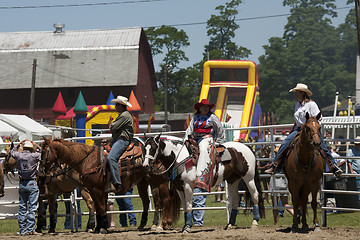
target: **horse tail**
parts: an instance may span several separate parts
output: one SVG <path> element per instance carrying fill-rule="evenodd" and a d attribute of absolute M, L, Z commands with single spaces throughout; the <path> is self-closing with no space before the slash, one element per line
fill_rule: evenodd
<path fill-rule="evenodd" d="M 258 197 L 259 213 L 261 218 L 265 218 L 265 210 L 263 194 L 262 190 L 260 177 L 257 165 L 257 161 L 256 159 L 255 170 L 255 177 L 254 177 L 256 188 L 258 192 Z"/>
<path fill-rule="evenodd" d="M 176 190 L 175 186 L 171 181 L 170 183 L 170 187 L 169 192 L 170 190 L 171 203 L 170 207 L 171 209 L 169 215 L 170 218 L 174 224 L 179 220 L 180 215 L 180 211 L 181 201 L 179 196 Z"/>

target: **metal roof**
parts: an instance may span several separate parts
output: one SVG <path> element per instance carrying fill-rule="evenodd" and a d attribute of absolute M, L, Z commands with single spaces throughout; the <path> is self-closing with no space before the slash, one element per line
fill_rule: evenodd
<path fill-rule="evenodd" d="M 41 32 L 22 32 L 0 33 L 0 87 L 4 89 L 31 88 L 32 67 L 33 59 L 37 59 L 36 82 L 36 88 L 77 87 L 126 86 L 135 86 L 138 82 L 139 54 L 141 36 L 144 32 L 140 26 L 135 28 L 114 29 L 106 30 L 90 30 L 64 31 L 60 33 L 56 33 L 47 31 Z"/>
<path fill-rule="evenodd" d="M 360 116 L 349 116 L 351 117 L 345 116 L 336 116 L 335 118 L 333 117 L 323 117 L 320 124 L 324 126 L 324 128 L 332 128 L 333 125 L 336 128 L 345 128 L 349 125 L 351 129 L 355 124 L 356 129 L 357 128 L 360 127 Z"/>
<path fill-rule="evenodd" d="M 0 52 L 13 52 L 36 51 L 63 50 L 75 50 L 96 49 L 100 50 L 104 49 L 135 48 L 139 46 L 141 31 L 141 27 L 134 28 L 115 29 L 105 30 L 87 30 L 65 31 L 58 33 L 46 31 L 38 32 L 16 32 L 0 33 Z"/>

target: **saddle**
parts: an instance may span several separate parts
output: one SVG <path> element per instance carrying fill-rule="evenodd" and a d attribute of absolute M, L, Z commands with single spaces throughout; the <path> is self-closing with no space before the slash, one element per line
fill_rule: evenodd
<path fill-rule="evenodd" d="M 211 153 L 210 152 L 211 165 L 208 172 L 203 174 L 201 180 L 196 180 L 195 183 L 195 187 L 199 187 L 200 188 L 205 189 L 210 192 L 210 188 L 214 186 L 216 182 L 218 176 L 219 164 L 220 162 L 229 161 L 231 160 L 231 157 L 227 150 L 225 146 L 219 145 L 220 146 L 213 147 Z M 198 161 L 199 155 L 199 149 L 197 141 L 193 140 L 194 139 L 189 139 L 186 143 L 186 147 L 187 147 L 192 156 L 190 160 L 192 161 L 193 165 L 189 165 L 188 160 L 185 164 L 185 169 L 188 170 L 188 167 L 192 167 L 194 165 L 196 166 Z M 224 153 L 228 153 L 230 157 L 228 157 L 223 160 L 222 157 L 223 155 L 224 157 Z M 179 168 L 178 173 L 175 175 L 180 175 L 182 172 L 183 168 Z M 213 175 L 213 170 L 215 166 L 215 175 Z"/>

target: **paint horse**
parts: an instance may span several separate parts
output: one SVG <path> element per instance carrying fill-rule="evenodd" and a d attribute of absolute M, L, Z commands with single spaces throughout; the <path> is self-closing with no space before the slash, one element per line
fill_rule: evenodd
<path fill-rule="evenodd" d="M 45 138 L 42 148 L 42 158 L 51 163 L 54 163 L 58 160 L 69 165 L 79 173 L 83 183 L 88 189 L 95 204 L 96 212 L 96 222 L 95 233 L 107 233 L 107 223 L 106 210 L 108 194 L 104 191 L 107 181 L 107 174 L 106 165 L 106 161 L 101 161 L 101 157 L 103 153 L 102 148 L 90 146 L 80 143 L 76 143 L 60 139 L 50 140 Z M 146 178 L 148 176 L 142 166 L 142 151 L 139 155 L 139 148 L 132 148 L 121 157 L 120 166 L 120 173 L 123 185 L 120 193 L 125 194 L 132 186 L 137 185 L 140 197 L 143 203 L 143 212 L 139 229 L 143 229 L 147 222 L 149 203 L 150 202 L 147 190 L 149 184 Z M 164 209 L 174 202 L 170 194 L 161 196 L 164 204 Z M 158 181 L 157 184 L 162 186 L 161 189 L 168 188 L 167 181 Z M 162 195 L 167 191 L 162 190 Z"/>
<path fill-rule="evenodd" d="M 265 211 L 259 175 L 257 171 L 255 155 L 250 148 L 243 144 L 238 142 L 228 142 L 224 144 L 226 148 L 222 161 L 214 169 L 214 176 L 217 176 L 217 180 L 213 182 L 212 186 L 219 184 L 226 180 L 229 185 L 229 192 L 231 208 L 231 215 L 228 223 L 225 229 L 231 229 L 235 224 L 240 199 L 238 191 L 239 182 L 243 178 L 251 195 L 254 206 L 253 207 L 254 216 L 252 225 L 257 226 L 260 216 L 265 218 Z M 156 173 L 158 171 L 155 165 L 158 161 L 166 167 L 169 176 L 174 176 L 171 181 L 175 185 L 183 205 L 185 222 L 182 232 L 189 232 L 192 225 L 191 215 L 192 209 L 193 190 L 196 177 L 196 166 L 188 167 L 193 164 L 192 154 L 188 148 L 184 147 L 184 143 L 161 139 L 159 134 L 157 137 L 151 137 L 146 140 L 145 145 L 145 159 L 143 165 L 151 171 Z"/>
<path fill-rule="evenodd" d="M 294 209 L 292 232 L 297 232 L 299 223 L 298 216 L 300 210 L 301 210 L 302 230 L 307 232 L 309 229 L 306 218 L 308 196 L 311 192 L 312 198 L 311 204 L 314 216 L 313 221 L 316 232 L 321 229 L 317 217 L 317 194 L 320 187 L 320 182 L 323 175 L 323 160 L 319 151 L 321 147 L 321 127 L 318 121 L 321 116 L 321 112 L 315 117 L 309 117 L 309 113 L 306 113 L 306 121 L 302 126 L 300 132 L 294 140 L 294 144 L 290 145 L 290 150 L 284 164 L 284 172 L 288 180 L 288 187 L 292 197 L 292 201 Z"/>

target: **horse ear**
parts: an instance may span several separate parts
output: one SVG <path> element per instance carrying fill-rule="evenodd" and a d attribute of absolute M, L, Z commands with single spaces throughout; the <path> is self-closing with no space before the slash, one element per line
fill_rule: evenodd
<path fill-rule="evenodd" d="M 319 112 L 316 117 L 317 121 L 318 120 L 320 119 L 322 114 L 320 113 L 322 112 Z"/>
<path fill-rule="evenodd" d="M 308 112 L 306 112 L 306 122 L 309 118 L 310 117 Z"/>
<path fill-rule="evenodd" d="M 12 150 L 14 147 L 14 142 L 12 141 L 10 146 L 10 150 Z"/>
<path fill-rule="evenodd" d="M 160 141 L 161 132 L 157 137 L 156 135 L 155 141 L 158 142 Z"/>

